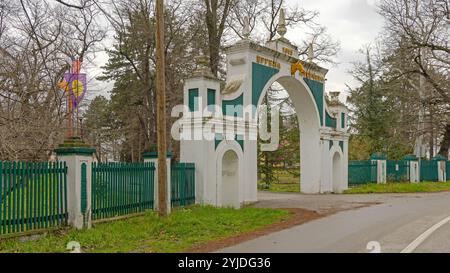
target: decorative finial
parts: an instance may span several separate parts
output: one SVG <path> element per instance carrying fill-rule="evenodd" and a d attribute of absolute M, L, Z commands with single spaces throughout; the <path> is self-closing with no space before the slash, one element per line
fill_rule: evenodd
<path fill-rule="evenodd" d="M 249 39 L 251 30 L 250 29 L 250 20 L 248 16 L 247 15 L 244 19 L 244 26 L 242 34 L 245 40 L 248 40 Z"/>
<path fill-rule="evenodd" d="M 284 9 L 281 9 L 280 12 L 279 20 L 277 29 L 277 33 L 282 37 L 280 38 L 284 38 L 284 37 L 287 32 L 285 16 L 285 12 Z"/>
<path fill-rule="evenodd" d="M 208 67 L 209 63 L 208 56 L 204 55 L 202 51 L 200 54 L 201 55 L 196 56 L 195 59 L 196 63 L 199 69 L 200 68 Z"/>
<path fill-rule="evenodd" d="M 194 71 L 193 76 L 201 76 L 211 78 L 215 78 L 211 71 L 210 67 L 209 66 L 209 56 L 206 55 L 202 52 L 200 52 L 200 55 L 196 56 L 195 59 L 197 65 L 197 69 Z"/>
<path fill-rule="evenodd" d="M 314 57 L 314 50 L 313 43 L 310 43 L 310 44 L 308 48 L 308 61 L 311 62 L 313 61 Z"/>

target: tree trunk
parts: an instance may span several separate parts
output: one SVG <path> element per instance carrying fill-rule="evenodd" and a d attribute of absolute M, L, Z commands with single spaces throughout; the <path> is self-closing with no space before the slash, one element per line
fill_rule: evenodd
<path fill-rule="evenodd" d="M 449 154 L 450 144 L 450 123 L 448 124 L 447 124 L 445 132 L 444 137 L 441 143 L 440 148 L 439 154 L 447 158 L 448 158 Z"/>

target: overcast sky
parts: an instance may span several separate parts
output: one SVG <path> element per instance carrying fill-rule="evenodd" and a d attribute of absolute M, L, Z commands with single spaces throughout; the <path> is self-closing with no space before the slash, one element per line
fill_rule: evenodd
<path fill-rule="evenodd" d="M 383 19 L 377 14 L 375 4 L 377 0 L 287 0 L 289 5 L 298 5 L 308 10 L 316 10 L 320 13 L 317 22 L 328 29 L 328 33 L 336 40 L 340 41 L 341 45 L 341 50 L 336 59 L 339 64 L 329 67 L 325 67 L 330 70 L 327 77 L 326 91 L 339 91 L 343 92 L 347 91 L 346 83 L 352 87 L 356 87 L 356 83 L 348 71 L 352 67 L 351 63 L 365 57 L 357 52 L 365 45 L 374 42 L 374 41 L 382 29 Z M 112 83 L 100 83 L 94 80 L 90 82 L 91 93 L 89 97 L 91 99 L 97 95 L 103 95 L 108 96 L 107 91 L 112 89 Z M 100 75 L 101 71 L 99 67 L 105 64 L 107 60 L 107 55 L 103 52 L 97 52 L 96 65 L 87 70 L 91 79 Z M 304 30 L 300 29 L 289 29 L 287 35 L 295 44 L 297 37 L 302 37 Z M 103 42 L 105 47 L 109 47 L 111 42 L 109 39 Z M 344 93 L 340 99 L 345 99 Z"/>
<path fill-rule="evenodd" d="M 327 80 L 326 91 L 347 91 L 346 84 L 354 88 L 356 83 L 348 71 L 352 67 L 351 63 L 365 57 L 357 52 L 365 45 L 373 42 L 381 31 L 383 24 L 383 19 L 376 11 L 376 0 L 288 0 L 290 4 L 296 4 L 308 10 L 317 10 L 320 14 L 318 20 L 319 23 L 327 28 L 330 35 L 341 43 L 341 50 L 337 58 L 338 65 L 331 67 L 326 67 L 330 70 L 327 76 Z M 303 35 L 299 31 L 295 35 Z"/>

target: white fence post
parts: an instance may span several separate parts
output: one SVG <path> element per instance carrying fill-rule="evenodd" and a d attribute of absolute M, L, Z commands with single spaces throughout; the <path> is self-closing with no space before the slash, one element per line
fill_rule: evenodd
<path fill-rule="evenodd" d="M 437 165 L 438 179 L 439 182 L 445 182 L 447 181 L 446 174 L 446 158 L 440 155 L 439 155 L 434 158 L 433 157 L 433 161 L 437 161 Z"/>
<path fill-rule="evenodd" d="M 68 224 L 76 229 L 91 228 L 91 213 L 92 173 L 92 167 L 93 157 L 95 153 L 95 149 L 88 146 L 79 138 L 70 138 L 72 139 L 65 140 L 63 144 L 58 147 L 55 151 L 60 162 L 65 162 L 67 167 L 67 200 Z"/>
<path fill-rule="evenodd" d="M 156 152 L 146 152 L 143 156 L 145 164 L 146 163 L 154 163 L 155 169 L 154 176 L 154 210 L 158 210 L 158 197 L 159 199 L 158 190 L 158 153 Z M 168 210 L 169 214 L 171 211 L 171 164 L 172 154 L 171 152 L 167 152 L 167 162 L 166 160 L 167 168 L 167 199 L 166 197 Z"/>
<path fill-rule="evenodd" d="M 420 167 L 419 162 L 416 156 L 414 155 L 408 155 L 403 159 L 408 162 L 408 164 L 409 170 L 408 168 L 409 179 L 410 183 L 419 183 L 420 181 Z"/>
<path fill-rule="evenodd" d="M 371 156 L 371 161 L 376 163 L 377 165 L 377 183 L 380 184 L 386 184 L 387 180 L 387 158 L 384 154 L 380 153 L 376 153 Z"/>

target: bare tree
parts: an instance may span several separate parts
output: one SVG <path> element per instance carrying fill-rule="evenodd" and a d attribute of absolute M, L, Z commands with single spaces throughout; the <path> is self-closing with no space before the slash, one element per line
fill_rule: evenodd
<path fill-rule="evenodd" d="M 209 45 L 210 65 L 212 73 L 217 76 L 219 71 L 221 49 L 222 39 L 225 29 L 227 20 L 233 5 L 234 5 L 234 0 L 204 0 L 205 10 L 205 19 L 208 32 L 209 41 Z"/>
<path fill-rule="evenodd" d="M 405 56 L 409 58 L 399 58 L 391 55 L 391 60 L 398 64 L 397 77 L 410 77 L 414 75 L 423 78 L 431 88 L 427 88 L 422 84 L 417 89 L 421 94 L 422 106 L 426 108 L 423 112 L 427 117 L 427 126 L 430 154 L 433 155 L 435 143 L 440 141 L 441 145 L 440 154 L 447 155 L 449 139 L 448 114 L 450 110 L 450 85 L 448 80 L 450 76 L 450 21 L 448 1 L 440 0 L 421 1 L 417 0 L 382 0 L 379 6 L 379 12 L 386 19 L 385 34 L 385 51 L 397 52 L 399 56 Z M 436 119 L 439 113 L 444 115 L 444 119 Z M 435 126 L 435 122 L 439 122 L 439 126 Z"/>
<path fill-rule="evenodd" d="M 61 80 L 64 73 L 70 65 L 70 57 L 76 57 L 89 56 L 95 48 L 95 44 L 102 39 L 103 35 L 94 18 L 96 14 L 93 9 L 73 10 L 61 6 L 54 2 L 22 0 L 18 2 L 5 2 L 7 9 L 0 8 L 0 10 L 8 10 L 11 14 L 2 17 L 2 32 L 0 39 L 0 158 L 10 160 L 30 160 L 47 159 L 55 146 L 62 140 L 66 113 L 64 94 L 56 85 Z"/>
<path fill-rule="evenodd" d="M 405 72 L 413 72 L 422 75 L 434 88 L 445 101 L 450 102 L 450 90 L 448 84 L 442 81 L 439 77 L 440 74 L 448 74 L 450 70 L 450 20 L 448 17 L 448 2 L 440 0 L 418 1 L 420 0 L 395 0 L 391 1 L 383 0 L 380 4 L 380 14 L 386 19 L 386 31 L 389 36 L 389 41 L 394 47 L 399 46 L 410 52 L 416 65 L 414 70 Z"/>

